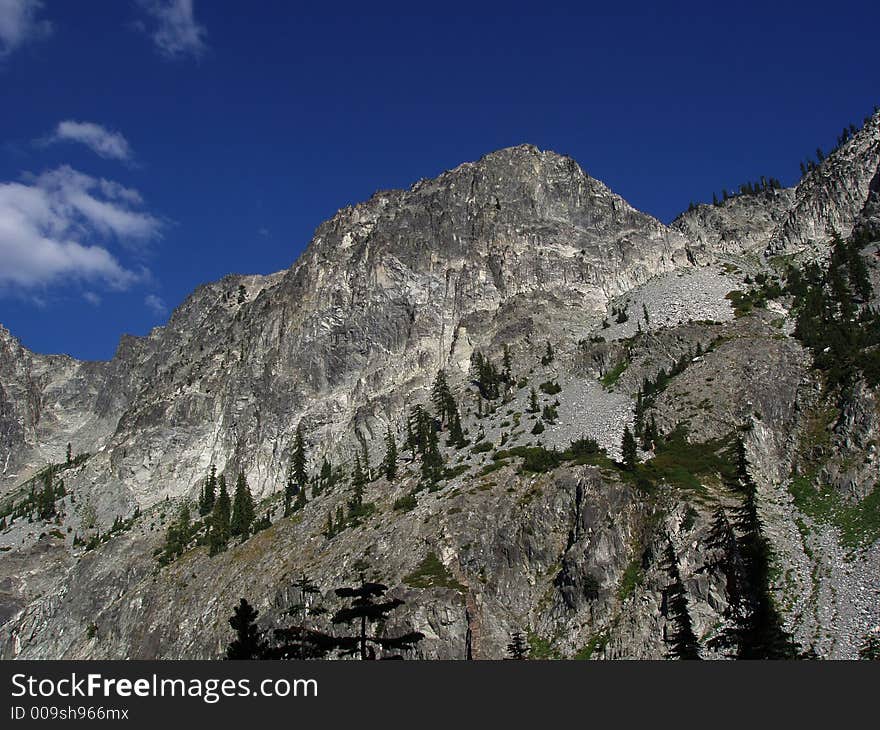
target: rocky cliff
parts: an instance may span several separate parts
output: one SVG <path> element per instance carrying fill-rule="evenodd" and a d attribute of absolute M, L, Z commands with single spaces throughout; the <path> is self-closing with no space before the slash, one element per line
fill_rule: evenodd
<path fill-rule="evenodd" d="M 513 631 L 526 631 L 536 656 L 664 657 L 682 612 L 668 606 L 673 576 L 688 599 L 687 616 L 707 658 L 725 653 L 710 640 L 731 613 L 731 550 L 717 548 L 718 512 L 735 514 L 749 501 L 731 485 L 735 449 L 741 443 L 775 560 L 771 592 L 792 638 L 824 657 L 851 657 L 879 618 L 877 542 L 870 528 L 856 547 L 841 536 L 839 523 L 802 510 L 789 487 L 827 403 L 808 351 L 793 337 L 794 303 L 783 297 L 746 312 L 735 295 L 773 270 L 767 255 L 826 246 L 832 226 L 847 236 L 859 220 L 870 220 L 880 151 L 880 114 L 793 189 L 739 197 L 681 215 L 670 227 L 636 210 L 568 158 L 527 145 L 498 151 L 405 190 L 382 192 L 322 223 L 302 257 L 288 270 L 267 276 L 231 276 L 200 288 L 146 338 L 125 338 L 109 364 L 32 354 L 0 327 L 0 451 L 5 527 L 0 533 L 0 650 L 5 657 L 216 657 L 227 642 L 230 607 L 244 594 L 261 609 L 265 621 L 284 622 L 295 577 L 308 572 L 329 604 L 333 588 L 371 571 L 407 602 L 395 623 L 424 632 L 419 657 L 501 657 Z M 196 498 L 212 465 L 232 483 L 241 471 L 269 520 L 250 538 L 212 557 L 199 537 L 175 560 L 156 561 L 180 505 Z M 418 456 L 402 453 L 398 476 L 391 482 L 377 469 L 387 428 L 401 444 L 411 406 L 429 403 L 429 389 L 439 368 L 445 369 L 470 446 L 449 444 L 441 427 L 444 477 L 426 490 Z M 864 383 L 830 428 L 843 458 L 826 463 L 821 476 L 857 508 L 872 497 L 871 470 L 846 465 L 875 462 L 878 432 L 875 391 Z M 311 482 L 305 507 L 283 517 L 281 500 L 298 425 L 304 429 Z M 324 524 L 353 500 L 349 478 L 354 452 L 375 467 L 364 495 L 369 513 L 332 534 Z M 484 398 L 473 382 L 472 357 L 477 350 L 500 366 L 506 348 L 510 375 L 497 397 Z M 642 439 L 639 478 L 619 465 L 624 426 L 642 432 L 649 413 L 666 445 Z M 21 508 L 37 494 L 48 463 L 66 490 L 48 519 Z M 343 468 L 347 478 L 326 483 L 316 475 L 324 458 Z M 564 450 L 585 436 L 600 450 L 582 454 Z"/>

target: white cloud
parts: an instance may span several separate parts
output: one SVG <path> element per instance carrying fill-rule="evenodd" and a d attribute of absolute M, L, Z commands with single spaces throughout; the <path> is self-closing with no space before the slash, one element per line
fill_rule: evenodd
<path fill-rule="evenodd" d="M 84 144 L 101 157 L 109 159 L 126 160 L 131 159 L 132 153 L 129 143 L 121 133 L 109 130 L 102 126 L 94 123 L 65 120 L 59 123 L 49 142 L 72 141 Z"/>
<path fill-rule="evenodd" d="M 160 315 L 167 313 L 167 307 L 163 299 L 154 294 L 150 294 L 145 297 L 144 302 L 147 307 L 152 310 L 155 314 Z"/>
<path fill-rule="evenodd" d="M 99 306 L 102 300 L 99 295 L 92 291 L 87 291 L 83 293 L 83 297 L 86 301 L 94 306 Z"/>
<path fill-rule="evenodd" d="M 193 0 L 138 0 L 139 4 L 155 23 L 151 36 L 159 52 L 167 58 L 176 59 L 190 56 L 200 58 L 208 48 L 205 42 L 206 29 L 197 23 L 194 16 Z"/>
<path fill-rule="evenodd" d="M 0 288 L 33 289 L 68 281 L 104 283 L 114 289 L 124 289 L 144 278 L 144 273 L 127 268 L 107 247 L 107 239 L 113 239 L 127 247 L 141 247 L 160 234 L 161 222 L 151 215 L 131 208 L 140 199 L 139 194 L 114 182 L 90 177 L 65 165 L 37 176 L 27 175 L 22 182 L 0 182 Z"/>
<path fill-rule="evenodd" d="M 42 0 L 0 0 L 0 60 L 28 42 L 44 38 L 50 34 L 52 29 L 51 23 L 45 20 L 41 20 L 37 17 L 43 6 Z"/>

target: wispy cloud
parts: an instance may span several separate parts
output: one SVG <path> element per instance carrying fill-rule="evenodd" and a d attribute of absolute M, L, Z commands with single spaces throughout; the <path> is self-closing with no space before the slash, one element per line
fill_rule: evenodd
<path fill-rule="evenodd" d="M 167 58 L 178 59 L 188 57 L 200 58 L 207 50 L 205 39 L 207 34 L 206 29 L 197 22 L 194 15 L 193 0 L 137 0 L 139 6 L 149 15 L 154 24 L 148 31 L 159 53 Z"/>
<path fill-rule="evenodd" d="M 99 295 L 92 291 L 87 291 L 83 293 L 83 297 L 86 301 L 94 306 L 99 306 L 102 300 Z"/>
<path fill-rule="evenodd" d="M 44 38 L 51 34 L 52 28 L 51 23 L 46 20 L 41 20 L 38 16 L 44 4 L 41 0 L 0 0 L 0 60 L 28 42 Z"/>
<path fill-rule="evenodd" d="M 0 283 L 0 289 L 29 290 L 65 282 L 99 282 L 115 289 L 124 289 L 145 278 L 145 272 L 126 267 L 107 247 L 111 241 L 139 250 L 160 234 L 162 224 L 158 218 L 133 208 L 142 200 L 138 193 L 115 182 L 92 177 L 65 166 L 36 175 L 25 175 L 22 181 L 0 183 Z"/>
<path fill-rule="evenodd" d="M 110 130 L 98 124 L 71 120 L 65 120 L 60 122 L 47 142 L 52 143 L 56 142 L 69 141 L 80 143 L 86 146 L 98 155 L 106 159 L 129 160 L 132 156 L 132 150 L 127 140 L 121 133 Z"/>
<path fill-rule="evenodd" d="M 145 297 L 144 302 L 147 307 L 157 315 L 164 315 L 167 311 L 167 307 L 163 299 L 154 294 L 150 294 Z"/>

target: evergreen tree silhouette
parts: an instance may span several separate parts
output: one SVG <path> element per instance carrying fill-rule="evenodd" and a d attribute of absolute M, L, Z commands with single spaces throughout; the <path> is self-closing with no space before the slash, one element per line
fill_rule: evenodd
<path fill-rule="evenodd" d="M 431 399 L 438 417 L 442 425 L 448 421 L 449 415 L 449 404 L 453 400 L 444 369 L 440 369 L 437 373 L 432 389 Z"/>
<path fill-rule="evenodd" d="M 516 630 L 511 636 L 510 642 L 507 646 L 508 659 L 515 660 L 526 660 L 529 656 L 529 647 L 522 633 Z"/>
<path fill-rule="evenodd" d="M 217 481 L 215 465 L 212 464 L 201 494 L 199 498 L 199 514 L 203 517 L 211 513 L 213 509 L 216 499 L 216 493 Z"/>
<path fill-rule="evenodd" d="M 231 536 L 247 537 L 250 532 L 250 528 L 255 516 L 255 507 L 254 500 L 243 473 L 239 471 L 233 500 L 230 524 L 230 532 Z"/>
<path fill-rule="evenodd" d="M 389 482 L 394 481 L 397 471 L 397 447 L 389 425 L 386 431 L 385 440 L 386 446 L 386 450 L 382 465 L 383 472 Z"/>
<path fill-rule="evenodd" d="M 225 476 L 221 474 L 218 481 L 220 490 L 211 515 L 209 533 L 209 554 L 214 555 L 226 549 L 230 534 L 231 505 L 226 484 Z"/>
<path fill-rule="evenodd" d="M 299 593 L 299 602 L 290 607 L 286 613 L 297 620 L 291 626 L 273 629 L 274 644 L 265 650 L 264 655 L 266 659 L 323 659 L 335 646 L 335 639 L 327 633 L 309 625 L 312 617 L 327 611 L 317 606 L 315 600 L 321 592 L 311 579 L 304 574 L 293 582 L 293 586 Z"/>
<path fill-rule="evenodd" d="M 667 657 L 684 660 L 700 660 L 698 642 L 693 630 L 686 593 L 681 577 L 678 565 L 678 561 L 671 540 L 667 535 L 667 544 L 664 552 L 666 569 L 671 581 L 664 591 L 667 615 L 672 619 L 673 631 L 666 639 L 670 646 Z"/>
<path fill-rule="evenodd" d="M 236 633 L 236 637 L 228 646 L 226 652 L 226 660 L 251 660 L 263 658 L 266 648 L 266 644 L 256 623 L 259 612 L 251 607 L 245 598 L 240 598 L 240 604 L 234 610 L 234 614 L 229 620 L 230 625 Z"/>
<path fill-rule="evenodd" d="M 737 443 L 735 453 L 736 465 L 735 475 L 726 479 L 727 486 L 743 497 L 743 503 L 731 521 L 723 510 L 716 510 L 709 535 L 709 545 L 718 555 L 705 568 L 720 569 L 725 576 L 728 606 L 724 613 L 725 623 L 720 632 L 709 641 L 708 647 L 722 651 L 732 658 L 745 659 L 791 659 L 805 656 L 784 627 L 770 591 L 770 546 L 764 534 L 758 510 L 756 485 L 750 476 L 744 442 L 740 439 Z"/>
<path fill-rule="evenodd" d="M 358 627 L 356 635 L 335 637 L 335 647 L 345 656 L 359 655 L 361 660 L 376 659 L 376 647 L 384 653 L 404 651 L 412 648 L 425 637 L 421 632 L 411 632 L 397 636 L 382 636 L 368 634 L 368 625 L 386 622 L 391 612 L 405 603 L 401 599 L 381 600 L 387 591 L 387 587 L 380 583 L 368 582 L 362 577 L 360 585 L 355 587 L 341 587 L 334 590 L 337 596 L 344 599 L 350 599 L 350 605 L 337 611 L 331 620 L 334 625 L 354 625 Z M 383 658 L 403 658 L 398 656 Z"/>
<path fill-rule="evenodd" d="M 625 426 L 621 443 L 622 457 L 623 467 L 629 471 L 635 471 L 637 464 L 637 445 L 634 437 L 628 426 Z"/>
<path fill-rule="evenodd" d="M 529 402 L 528 413 L 537 413 L 539 410 L 538 398 L 537 393 L 533 386 L 530 391 L 529 398 Z"/>

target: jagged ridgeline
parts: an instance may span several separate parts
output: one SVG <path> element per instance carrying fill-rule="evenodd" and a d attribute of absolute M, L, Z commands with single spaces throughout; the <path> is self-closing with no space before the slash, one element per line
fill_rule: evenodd
<path fill-rule="evenodd" d="M 7 658 L 568 658 L 572 659 L 873 658 L 880 643 L 880 494 L 878 479 L 880 353 L 880 116 L 876 113 L 805 167 L 796 187 L 760 176 L 712 205 L 694 205 L 668 226 L 634 209 L 571 159 L 530 146 L 504 149 L 403 190 L 381 192 L 325 222 L 291 269 L 266 276 L 231 276 L 199 288 L 146 338 L 124 337 L 113 360 L 97 363 L 31 353 L 0 327 L 0 654 Z"/>

